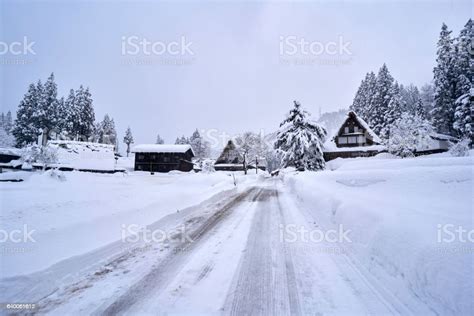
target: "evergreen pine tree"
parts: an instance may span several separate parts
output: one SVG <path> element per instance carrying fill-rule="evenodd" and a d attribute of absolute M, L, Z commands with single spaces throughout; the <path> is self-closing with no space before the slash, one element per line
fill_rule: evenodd
<path fill-rule="evenodd" d="M 80 116 L 77 108 L 75 91 L 71 88 L 68 96 L 64 102 L 62 118 L 64 118 L 63 127 L 70 137 L 76 138 L 79 133 L 79 120 Z"/>
<path fill-rule="evenodd" d="M 460 138 L 467 139 L 469 140 L 469 145 L 472 147 L 474 143 L 474 134 L 473 117 L 472 113 L 474 112 L 474 88 L 471 88 L 470 92 L 463 95 L 456 100 L 456 104 L 455 119 L 453 126 L 457 133 Z"/>
<path fill-rule="evenodd" d="M 389 71 L 385 63 L 378 72 L 376 79 L 373 103 L 368 119 L 369 124 L 371 124 L 373 130 L 376 134 L 380 135 L 381 131 L 387 126 L 387 120 L 389 117 L 388 113 L 389 111 L 389 103 L 392 98 L 392 94 L 393 90 L 392 88 L 394 80 Z"/>
<path fill-rule="evenodd" d="M 433 124 L 439 133 L 453 135 L 454 108 L 454 97 L 455 89 L 453 88 L 454 76 L 453 49 L 453 40 L 451 37 L 451 31 L 448 30 L 447 26 L 443 23 L 438 43 L 437 56 L 436 60 L 437 64 L 434 70 L 434 83 L 435 87 L 434 106 L 430 114 L 432 119 Z"/>
<path fill-rule="evenodd" d="M 165 142 L 163 138 L 158 134 L 156 140 L 156 144 L 164 144 Z"/>
<path fill-rule="evenodd" d="M 8 111 L 6 115 L 4 120 L 3 127 L 7 134 L 10 135 L 11 132 L 13 128 L 13 122 L 12 115 L 11 111 Z M 3 116 L 3 113 L 2 114 Z"/>
<path fill-rule="evenodd" d="M 5 124 L 5 114 L 2 112 L 0 115 L 0 127 L 3 128 Z"/>
<path fill-rule="evenodd" d="M 54 72 L 48 78 L 44 85 L 42 89 L 37 89 L 42 92 L 38 94 L 41 95 L 40 96 L 35 118 L 37 126 L 42 130 L 43 134 L 43 145 L 46 145 L 46 141 L 49 140 L 52 132 L 57 131 L 58 127 L 58 107 L 59 103 L 57 97 L 57 85 L 54 80 Z"/>
<path fill-rule="evenodd" d="M 135 142 L 134 141 L 132 133 L 130 127 L 128 127 L 125 134 L 123 141 L 127 146 L 126 152 L 128 158 L 130 151 L 130 145 Z"/>
<path fill-rule="evenodd" d="M 400 118 L 404 108 L 404 102 L 403 104 L 399 83 L 395 82 L 391 89 L 390 94 L 391 98 L 389 102 L 387 111 L 384 120 L 384 126 L 381 131 L 380 135 L 382 139 L 388 140 L 390 136 L 390 130 L 395 121 Z"/>
<path fill-rule="evenodd" d="M 294 100 L 294 107 L 289 113 L 286 119 L 280 124 L 280 128 L 277 134 L 277 139 L 275 143 L 275 148 L 281 157 L 282 167 L 294 167 L 299 170 L 320 170 L 325 168 L 325 162 L 323 156 L 322 147 L 326 137 L 326 130 L 306 117 L 310 114 L 303 110 L 298 102 Z"/>
<path fill-rule="evenodd" d="M 98 142 L 101 143 L 105 144 L 116 145 L 116 143 L 117 133 L 116 133 L 114 120 L 110 118 L 108 114 L 105 114 L 104 118 L 100 125 L 100 128 L 98 132 L 98 138 L 99 136 Z"/>
<path fill-rule="evenodd" d="M 12 133 L 15 137 L 17 147 L 22 147 L 29 144 L 35 143 L 37 139 L 40 132 L 35 123 L 35 113 L 37 112 L 38 100 L 39 99 L 37 87 L 33 84 L 30 84 L 28 90 L 23 99 L 20 103 L 18 108 L 14 127 Z"/>
<path fill-rule="evenodd" d="M 85 140 L 89 139 L 93 135 L 94 129 L 94 125 L 95 117 L 92 98 L 88 88 L 84 89 L 82 84 L 76 94 L 76 105 L 78 113 L 78 126 L 77 131 L 80 139 Z"/>

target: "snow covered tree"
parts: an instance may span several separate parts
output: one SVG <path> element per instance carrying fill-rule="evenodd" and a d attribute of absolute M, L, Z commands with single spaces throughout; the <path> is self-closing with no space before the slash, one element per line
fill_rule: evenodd
<path fill-rule="evenodd" d="M 374 98 L 376 87 L 376 78 L 375 73 L 371 72 L 366 74 L 365 78 L 363 79 L 354 99 L 353 103 L 349 108 L 356 113 L 370 124 L 370 119 L 373 119 L 371 114 L 375 107 Z"/>
<path fill-rule="evenodd" d="M 57 97 L 57 85 L 54 80 L 54 72 L 48 78 L 44 85 L 42 89 L 38 89 L 39 94 L 38 107 L 37 107 L 34 115 L 34 119 L 37 125 L 37 127 L 41 129 L 43 134 L 42 144 L 46 145 L 47 140 L 49 140 L 52 132 L 57 132 L 58 126 L 58 117 L 59 103 Z"/>
<path fill-rule="evenodd" d="M 18 108 L 14 127 L 12 131 L 16 141 L 16 146 L 21 147 L 26 145 L 31 144 L 36 142 L 40 131 L 34 121 L 37 110 L 39 97 L 37 87 L 35 84 L 30 84 L 27 92 L 20 103 Z"/>
<path fill-rule="evenodd" d="M 435 91 L 434 86 L 431 84 L 426 84 L 421 87 L 420 92 L 420 96 L 423 106 L 423 110 L 425 114 L 425 118 L 430 119 L 430 114 L 433 108 Z"/>
<path fill-rule="evenodd" d="M 67 132 L 70 137 L 76 138 L 79 133 L 79 122 L 80 116 L 79 111 L 77 107 L 76 100 L 76 92 L 71 88 L 67 97 L 64 101 L 61 111 L 62 128 Z"/>
<path fill-rule="evenodd" d="M 469 93 L 467 93 L 458 98 L 456 102 L 455 119 L 453 125 L 453 127 L 461 138 L 468 139 L 470 140 L 470 146 L 474 145 L 474 128 L 473 124 L 474 102 L 474 88 L 471 88 Z"/>
<path fill-rule="evenodd" d="M 281 157 L 281 167 L 294 167 L 298 170 L 320 170 L 325 168 L 325 161 L 323 157 L 322 147 L 327 134 L 324 128 L 313 122 L 308 119 L 309 113 L 303 110 L 298 102 L 294 100 L 294 107 L 289 113 L 284 121 L 280 124 L 280 128 L 277 134 L 277 139 L 274 146 Z"/>
<path fill-rule="evenodd" d="M 365 113 L 367 102 L 366 98 L 367 82 L 368 78 L 367 78 L 369 74 L 367 73 L 365 78 L 362 80 L 360 85 L 357 91 L 352 104 L 350 107 L 350 110 L 353 111 L 362 117 Z"/>
<path fill-rule="evenodd" d="M 453 135 L 454 103 L 454 88 L 453 84 L 455 80 L 453 52 L 453 40 L 451 37 L 451 31 L 448 30 L 447 26 L 443 23 L 437 47 L 437 64 L 434 70 L 434 83 L 435 87 L 434 106 L 431 112 L 432 121 L 438 132 L 450 135 Z"/>
<path fill-rule="evenodd" d="M 57 149 L 50 146 L 41 146 L 36 144 L 25 147 L 22 151 L 21 156 L 21 161 L 25 164 L 39 163 L 43 164 L 43 169 L 49 164 L 56 163 L 58 158 L 57 155 Z"/>
<path fill-rule="evenodd" d="M 206 142 L 200 134 L 197 128 L 189 139 L 189 144 L 192 146 L 194 154 L 195 154 L 196 158 L 201 158 L 201 159 L 209 156 L 210 152 L 210 146 L 208 142 Z"/>
<path fill-rule="evenodd" d="M 94 127 L 95 115 L 93 105 L 93 101 L 90 93 L 88 88 L 84 89 L 82 85 L 77 91 L 75 97 L 75 101 L 77 112 L 77 128 L 76 132 L 80 140 L 88 140 L 92 135 L 94 131 Z"/>
<path fill-rule="evenodd" d="M 187 139 L 184 135 L 180 138 L 178 137 L 175 142 L 175 144 L 190 144 L 190 142 L 188 138 Z"/>
<path fill-rule="evenodd" d="M 244 172 L 247 173 L 247 166 L 258 157 L 257 150 L 258 139 L 258 135 L 251 132 L 246 132 L 241 135 L 235 138 L 235 143 L 243 157 L 243 162 Z"/>
<path fill-rule="evenodd" d="M 462 30 L 461 30 L 458 39 L 457 37 L 455 42 L 454 69 L 454 74 L 456 82 L 455 91 L 455 99 L 457 100 L 460 96 L 468 94 L 471 87 L 472 80 L 474 80 L 474 67 L 473 48 L 474 28 L 472 19 L 469 19 Z"/>
<path fill-rule="evenodd" d="M 414 116 L 409 113 L 403 113 L 400 118 L 391 125 L 390 136 L 388 143 L 388 149 L 390 153 L 402 157 L 413 157 L 417 150 L 427 149 L 432 140 L 430 136 L 434 133 L 434 129 L 430 122 L 417 116 Z"/>
<path fill-rule="evenodd" d="M 400 84 L 400 95 L 402 100 L 403 106 L 402 111 L 410 113 L 414 115 L 417 114 L 425 118 L 425 112 L 423 103 L 420 92 L 416 86 L 411 84 L 406 87 Z"/>
<path fill-rule="evenodd" d="M 391 97 L 388 106 L 387 111 L 385 115 L 384 126 L 380 132 L 381 138 L 387 140 L 390 136 L 390 130 L 392 125 L 395 121 L 401 117 L 402 111 L 406 108 L 401 96 L 400 87 L 396 81 L 390 92 Z"/>
<path fill-rule="evenodd" d="M 108 114 L 105 114 L 103 121 L 100 124 L 100 126 L 97 134 L 99 143 L 114 145 L 115 146 L 117 142 L 117 133 L 115 129 L 115 125 L 114 120 L 110 118 Z"/>
<path fill-rule="evenodd" d="M 156 144 L 164 144 L 165 142 L 163 138 L 158 134 L 156 140 Z"/>
<path fill-rule="evenodd" d="M 382 130 L 387 126 L 388 115 L 389 109 L 389 104 L 392 98 L 394 80 L 389 71 L 386 65 L 387 64 L 383 64 L 378 73 L 376 78 L 374 100 L 373 106 L 370 110 L 368 116 L 368 121 L 371 125 L 373 130 L 376 134 L 380 135 Z"/>
<path fill-rule="evenodd" d="M 7 133 L 7 132 L 3 126 L 0 126 L 0 147 L 13 147 L 15 144 L 15 140 L 14 136 L 10 133 Z"/>
<path fill-rule="evenodd" d="M 130 127 L 128 127 L 125 133 L 125 135 L 123 141 L 127 146 L 127 151 L 126 149 L 127 155 L 128 158 L 130 151 L 130 145 L 135 142 L 134 141 L 132 133 Z"/>
<path fill-rule="evenodd" d="M 2 125 L 7 134 L 10 134 L 13 128 L 13 122 L 12 115 L 11 111 L 8 111 L 7 114 L 6 114 Z M 3 113 L 2 114 L 3 116 Z"/>
<path fill-rule="evenodd" d="M 453 145 L 452 146 L 449 150 L 450 155 L 456 157 L 460 157 L 469 156 L 469 150 L 471 146 L 470 144 L 472 144 L 472 139 L 464 138 L 457 143 Z"/>

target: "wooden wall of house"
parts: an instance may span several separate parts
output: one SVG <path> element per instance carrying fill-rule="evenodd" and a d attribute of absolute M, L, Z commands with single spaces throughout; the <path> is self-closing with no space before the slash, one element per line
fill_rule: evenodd
<path fill-rule="evenodd" d="M 323 154 L 325 161 L 329 161 L 338 158 L 346 158 L 367 157 L 372 157 L 382 152 L 378 151 L 342 151 L 340 152 L 324 152 Z"/>
<path fill-rule="evenodd" d="M 162 172 L 168 172 L 174 170 L 182 171 L 187 172 L 193 170 L 193 165 L 191 161 L 192 157 L 193 157 L 190 150 L 185 153 L 135 153 L 135 170 L 139 171 Z"/>

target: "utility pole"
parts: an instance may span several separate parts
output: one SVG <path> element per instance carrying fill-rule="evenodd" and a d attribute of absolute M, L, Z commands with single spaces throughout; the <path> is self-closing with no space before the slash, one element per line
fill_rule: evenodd
<path fill-rule="evenodd" d="M 258 174 L 258 158 L 256 155 L 255 160 L 255 164 L 256 174 Z"/>

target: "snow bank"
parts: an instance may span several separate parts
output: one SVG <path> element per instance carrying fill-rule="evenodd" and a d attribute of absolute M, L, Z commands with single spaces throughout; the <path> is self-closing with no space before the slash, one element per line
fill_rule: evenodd
<path fill-rule="evenodd" d="M 341 224 L 352 231 L 352 242 L 348 248 L 348 257 L 377 279 L 380 284 L 407 306 L 424 306 L 436 314 L 467 315 L 473 312 L 474 246 L 472 242 L 463 242 L 458 238 L 451 242 L 438 242 L 439 236 L 448 237 L 440 227 L 461 227 L 468 231 L 473 231 L 473 157 L 458 158 L 446 157 L 420 157 L 411 159 L 376 159 L 370 158 L 335 160 L 334 171 L 287 174 L 285 179 L 297 196 L 303 208 L 307 209 L 321 226 L 330 229 Z M 415 309 L 414 314 L 425 314 L 427 310 Z"/>
<path fill-rule="evenodd" d="M 224 190 L 234 189 L 233 177 L 225 173 L 198 174 L 194 173 L 150 174 L 146 172 L 137 172 L 129 175 L 121 174 L 99 174 L 76 172 L 64 172 L 48 171 L 31 173 L 30 177 L 23 182 L 18 183 L 0 182 L 0 229 L 9 232 L 16 230 L 24 231 L 27 224 L 28 230 L 34 230 L 33 237 L 35 242 L 18 243 L 6 242 L 1 244 L 0 275 L 4 277 L 27 274 L 46 268 L 59 261 L 88 252 L 121 239 L 122 225 L 136 225 L 143 227 L 179 210 L 199 203 Z M 251 184 L 258 180 L 257 176 L 243 176 L 236 173 L 238 189 Z"/>

